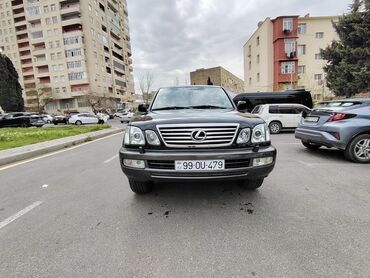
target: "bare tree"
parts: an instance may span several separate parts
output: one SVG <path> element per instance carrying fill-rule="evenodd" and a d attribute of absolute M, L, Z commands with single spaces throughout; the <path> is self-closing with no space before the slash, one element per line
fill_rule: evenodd
<path fill-rule="evenodd" d="M 94 92 L 90 92 L 86 97 L 86 100 L 89 105 L 95 114 L 102 111 L 105 112 L 106 112 L 112 109 L 113 105 L 113 101 L 114 102 L 112 98 L 103 94 L 98 94 Z"/>
<path fill-rule="evenodd" d="M 52 89 L 50 86 L 43 84 L 38 84 L 36 91 L 37 100 L 38 108 L 38 112 L 40 113 L 44 113 L 46 105 L 54 101 L 54 99 L 52 95 Z"/>
<path fill-rule="evenodd" d="M 144 103 L 148 104 L 149 100 L 150 91 L 152 86 L 154 82 L 154 77 L 153 73 L 147 71 L 147 72 L 139 77 L 139 85 L 143 98 Z"/>

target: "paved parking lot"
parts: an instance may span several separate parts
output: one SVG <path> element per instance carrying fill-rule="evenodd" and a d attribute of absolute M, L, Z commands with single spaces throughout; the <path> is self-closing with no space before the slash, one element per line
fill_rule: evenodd
<path fill-rule="evenodd" d="M 340 152 L 334 150 L 308 151 L 295 139 L 293 133 L 285 133 L 271 137 L 278 150 L 278 159 L 275 170 L 258 192 L 244 191 L 234 183 L 219 183 L 209 182 L 186 184 L 160 184 L 150 195 L 136 196 L 131 192 L 119 166 L 117 154 L 122 140 L 122 134 L 89 143 L 26 163 L 0 169 L 0 277 L 370 277 L 370 176 L 369 165 L 358 165 L 346 161 Z"/>

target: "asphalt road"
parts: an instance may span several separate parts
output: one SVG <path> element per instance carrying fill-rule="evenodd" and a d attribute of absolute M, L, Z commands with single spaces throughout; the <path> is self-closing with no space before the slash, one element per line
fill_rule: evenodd
<path fill-rule="evenodd" d="M 0 169 L 0 277 L 370 277 L 370 176 L 369 165 L 358 165 L 345 161 L 340 152 L 329 150 L 310 152 L 304 149 L 291 133 L 273 136 L 273 142 L 278 149 L 278 159 L 276 167 L 261 189 L 253 193 L 243 190 L 233 183 L 220 183 L 208 182 L 188 184 L 159 184 L 153 193 L 143 196 L 133 195 L 120 169 L 117 155 L 122 139 L 122 134 L 89 143 L 45 157 L 11 167 Z"/>

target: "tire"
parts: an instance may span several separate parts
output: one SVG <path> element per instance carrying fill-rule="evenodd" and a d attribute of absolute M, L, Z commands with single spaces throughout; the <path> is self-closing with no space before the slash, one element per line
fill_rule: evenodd
<path fill-rule="evenodd" d="M 75 122 L 75 125 L 82 125 L 82 122 L 79 120 Z"/>
<path fill-rule="evenodd" d="M 144 194 L 148 193 L 152 191 L 153 186 L 151 182 L 143 182 L 132 179 L 129 179 L 129 183 L 131 190 L 135 193 L 140 194 Z"/>
<path fill-rule="evenodd" d="M 271 134 L 278 134 L 280 133 L 282 128 L 282 124 L 281 123 L 277 121 L 274 121 L 269 124 L 269 129 Z"/>
<path fill-rule="evenodd" d="M 54 125 L 58 125 L 58 123 L 56 122 L 54 122 Z"/>
<path fill-rule="evenodd" d="M 262 186 L 264 179 L 265 178 L 259 178 L 259 179 L 241 180 L 239 183 L 242 188 L 249 190 L 255 190 Z"/>
<path fill-rule="evenodd" d="M 317 150 L 322 146 L 320 145 L 311 143 L 303 141 L 301 141 L 304 146 L 308 149 L 313 150 Z"/>
<path fill-rule="evenodd" d="M 99 119 L 98 124 L 104 124 L 104 120 L 100 120 Z"/>
<path fill-rule="evenodd" d="M 347 159 L 357 163 L 370 163 L 370 134 L 364 134 L 356 137 L 349 143 L 345 151 L 345 156 Z"/>

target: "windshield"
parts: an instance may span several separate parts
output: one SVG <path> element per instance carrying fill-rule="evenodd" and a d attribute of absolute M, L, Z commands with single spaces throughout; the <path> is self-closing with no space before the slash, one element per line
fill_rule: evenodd
<path fill-rule="evenodd" d="M 173 88 L 164 88 L 159 91 L 153 103 L 152 108 L 153 111 L 157 110 L 178 109 L 233 109 L 233 106 L 225 91 L 220 88 L 216 87 L 175 87 Z"/>

